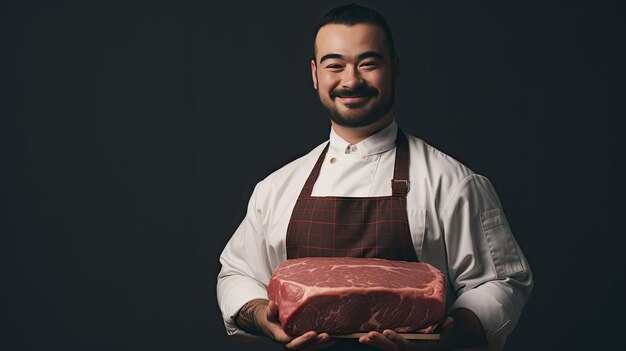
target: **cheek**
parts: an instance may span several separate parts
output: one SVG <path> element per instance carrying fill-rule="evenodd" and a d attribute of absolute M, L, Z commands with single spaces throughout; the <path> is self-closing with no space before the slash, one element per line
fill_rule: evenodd
<path fill-rule="evenodd" d="M 386 90 L 391 84 L 391 77 L 388 75 L 382 73 L 384 72 L 372 72 L 371 74 L 367 76 L 367 81 L 369 85 L 377 88 Z"/>
<path fill-rule="evenodd" d="M 328 92 L 335 88 L 335 86 L 339 83 L 339 79 L 336 77 L 330 74 L 326 74 L 322 75 L 318 75 L 318 83 L 319 87 L 318 87 L 320 91 Z"/>

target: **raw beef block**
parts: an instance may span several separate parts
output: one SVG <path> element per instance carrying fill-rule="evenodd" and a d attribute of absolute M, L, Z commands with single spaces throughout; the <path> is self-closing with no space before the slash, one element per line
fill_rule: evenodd
<path fill-rule="evenodd" d="M 311 330 L 333 334 L 340 334 L 389 329 L 404 333 L 417 331 L 426 333 L 432 332 L 445 316 L 445 277 L 438 269 L 427 263 L 390 260 L 373 258 L 348 258 L 308 257 L 288 260 L 279 265 L 273 274 L 268 287 L 269 299 L 277 303 L 279 311 L 279 319 L 286 333 L 293 336 L 302 334 Z"/>

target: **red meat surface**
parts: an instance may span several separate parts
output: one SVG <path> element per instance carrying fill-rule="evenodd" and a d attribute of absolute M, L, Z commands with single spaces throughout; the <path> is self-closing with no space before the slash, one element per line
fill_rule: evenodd
<path fill-rule="evenodd" d="M 286 333 L 293 336 L 302 334 L 311 330 L 333 334 L 340 334 L 390 329 L 403 333 L 410 332 L 431 332 L 445 317 L 445 277 L 438 269 L 427 263 L 399 261 L 371 258 L 348 258 L 308 257 L 284 261 L 274 272 L 268 287 L 269 299 L 277 303 L 279 311 L 279 319 Z"/>

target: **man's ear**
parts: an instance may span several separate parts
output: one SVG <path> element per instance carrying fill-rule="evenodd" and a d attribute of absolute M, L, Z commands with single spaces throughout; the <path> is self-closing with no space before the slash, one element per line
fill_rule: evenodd
<path fill-rule="evenodd" d="M 317 70 L 316 66 L 315 59 L 312 59 L 311 62 L 311 71 L 314 89 L 317 90 L 318 88 L 317 74 Z"/>

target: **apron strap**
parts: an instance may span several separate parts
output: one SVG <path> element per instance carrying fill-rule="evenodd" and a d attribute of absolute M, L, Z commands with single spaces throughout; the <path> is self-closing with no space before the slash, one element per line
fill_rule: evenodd
<path fill-rule="evenodd" d="M 408 142 L 403 132 L 398 127 L 396 139 L 396 150 L 393 179 L 391 180 L 392 196 L 406 197 L 406 195 L 409 190 L 409 151 Z M 313 187 L 319 175 L 323 163 L 329 147 L 330 142 L 328 142 L 319 157 L 314 167 L 304 185 L 298 198 L 311 197 Z"/>
<path fill-rule="evenodd" d="M 313 187 L 319 175 L 323 161 L 328 150 L 330 142 L 328 142 L 323 150 L 316 163 L 308 178 L 307 179 L 305 184 L 300 193 L 299 198 L 310 197 L 312 192 Z"/>
<path fill-rule="evenodd" d="M 408 142 L 403 132 L 398 128 L 396 139 L 396 150 L 393 179 L 391 180 L 392 194 L 394 196 L 406 197 L 407 194 L 410 188 L 409 171 L 409 151 Z"/>

